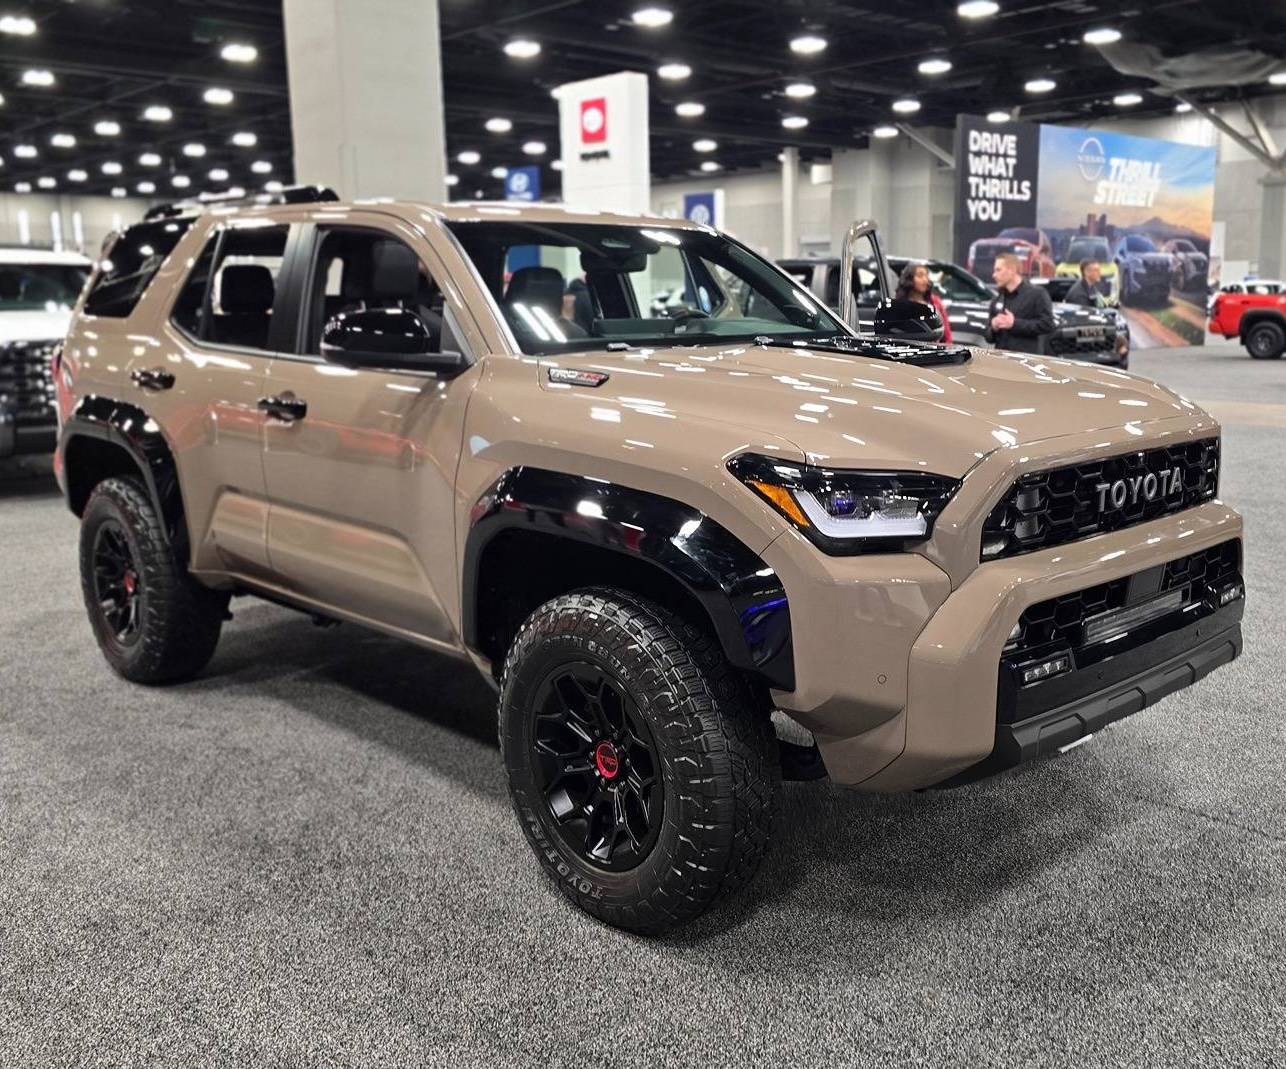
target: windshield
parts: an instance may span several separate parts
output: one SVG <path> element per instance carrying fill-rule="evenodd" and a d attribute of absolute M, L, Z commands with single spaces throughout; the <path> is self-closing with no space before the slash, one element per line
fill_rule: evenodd
<path fill-rule="evenodd" d="M 1076 239 L 1071 242 L 1065 257 L 1066 261 L 1075 262 L 1087 260 L 1099 260 L 1110 259 L 1110 254 L 1107 242 L 1103 239 Z"/>
<path fill-rule="evenodd" d="M 729 238 L 714 232 L 652 226 L 502 221 L 448 223 L 493 294 L 524 353 L 548 354 L 603 347 L 614 342 L 649 347 L 772 336 L 779 339 L 849 332 L 802 287 Z"/>
<path fill-rule="evenodd" d="M 948 301 L 989 302 L 994 294 L 980 279 L 955 265 L 933 263 L 928 265 L 930 278 L 938 292 Z"/>
<path fill-rule="evenodd" d="M 1138 252 L 1143 253 L 1156 251 L 1156 247 L 1150 239 L 1146 237 L 1138 235 L 1131 235 L 1126 237 L 1124 247 L 1127 252 Z"/>
<path fill-rule="evenodd" d="M 88 273 L 88 268 L 78 265 L 48 264 L 0 264 L 0 311 L 68 310 L 75 304 Z"/>
<path fill-rule="evenodd" d="M 1002 238 L 1006 238 L 1023 241 L 1032 244 L 1039 244 L 1039 234 L 1037 230 L 1025 228 L 1007 228 L 1002 230 L 998 236 Z"/>

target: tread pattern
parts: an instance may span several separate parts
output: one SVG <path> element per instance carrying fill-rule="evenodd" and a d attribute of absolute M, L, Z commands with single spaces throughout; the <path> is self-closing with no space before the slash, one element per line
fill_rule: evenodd
<path fill-rule="evenodd" d="M 139 480 L 127 477 L 105 479 L 93 490 L 83 514 L 80 545 L 82 592 L 96 639 L 111 667 L 125 679 L 144 684 L 167 684 L 191 678 L 207 664 L 216 648 L 227 605 L 227 596 L 201 586 L 191 578 L 166 537 L 163 522 Z M 128 647 L 119 644 L 106 626 L 96 600 L 93 581 L 93 545 L 98 527 L 110 517 L 118 521 L 128 534 L 139 577 L 142 600 L 142 632 L 138 642 Z"/>
<path fill-rule="evenodd" d="M 612 589 L 593 589 L 560 596 L 540 607 L 525 621 L 510 648 L 501 678 L 500 719 L 501 741 L 517 815 L 536 853 L 567 896 L 588 912 L 615 926 L 646 934 L 657 934 L 693 918 L 752 879 L 768 849 L 780 776 L 775 736 L 767 712 L 758 708 L 745 678 L 728 665 L 715 639 L 704 630 L 633 593 Z M 588 655 L 610 666 L 630 690 L 650 723 L 665 772 L 664 825 L 651 857 L 631 873 L 604 875 L 567 850 L 555 834 L 545 834 L 534 814 L 546 814 L 530 775 L 527 735 L 529 695 L 541 674 L 560 659 Z"/>

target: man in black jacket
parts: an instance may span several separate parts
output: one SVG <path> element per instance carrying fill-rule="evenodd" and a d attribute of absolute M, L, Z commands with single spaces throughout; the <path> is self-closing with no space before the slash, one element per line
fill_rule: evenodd
<path fill-rule="evenodd" d="M 1101 264 L 1094 260 L 1087 260 L 1080 263 L 1081 278 L 1068 291 L 1062 299 L 1064 303 L 1096 308 L 1103 307 L 1106 303 L 1100 288 L 1101 272 Z"/>
<path fill-rule="evenodd" d="M 1035 354 L 1044 354 L 1047 337 L 1056 329 L 1051 299 L 1044 289 L 1033 286 L 1021 274 L 1017 257 L 1009 253 L 1002 253 L 996 259 L 992 276 L 1000 292 L 991 304 L 989 325 L 986 334 L 987 340 L 997 348 Z"/>

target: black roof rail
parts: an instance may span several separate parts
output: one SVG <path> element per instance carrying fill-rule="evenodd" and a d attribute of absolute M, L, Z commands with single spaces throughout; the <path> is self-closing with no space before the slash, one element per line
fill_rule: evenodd
<path fill-rule="evenodd" d="M 276 192 L 268 192 L 245 195 L 219 194 L 158 205 L 148 210 L 143 217 L 144 221 L 166 218 L 187 214 L 193 214 L 211 205 L 243 205 L 250 206 L 334 202 L 340 200 L 335 191 L 329 187 L 317 185 L 300 185 L 286 187 Z"/>

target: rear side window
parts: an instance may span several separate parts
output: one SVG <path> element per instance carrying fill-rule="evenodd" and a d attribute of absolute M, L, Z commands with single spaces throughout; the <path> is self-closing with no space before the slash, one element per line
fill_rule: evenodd
<path fill-rule="evenodd" d="M 113 245 L 87 297 L 84 311 L 90 315 L 123 318 L 131 313 L 164 261 L 194 220 L 190 218 L 141 223 L 128 229 Z"/>

